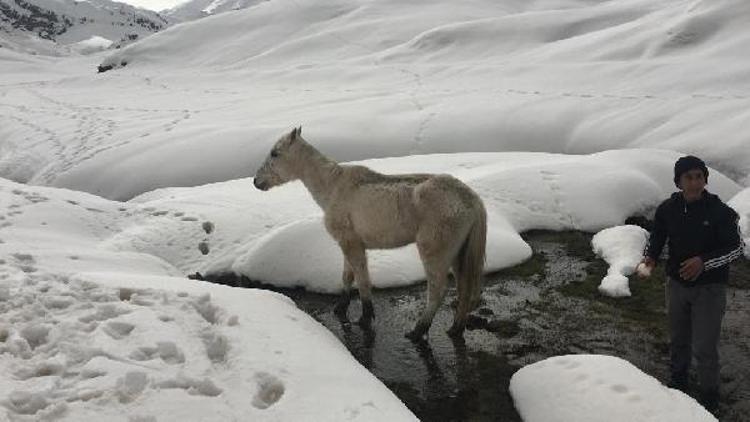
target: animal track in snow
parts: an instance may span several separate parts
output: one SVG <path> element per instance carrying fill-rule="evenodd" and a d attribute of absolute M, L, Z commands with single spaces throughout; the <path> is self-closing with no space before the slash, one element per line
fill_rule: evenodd
<path fill-rule="evenodd" d="M 198 248 L 203 255 L 207 255 L 210 251 L 210 248 L 208 242 L 204 241 L 202 241 L 198 243 Z"/>
<path fill-rule="evenodd" d="M 100 305 L 94 313 L 84 316 L 79 318 L 79 321 L 86 323 L 94 321 L 102 321 L 114 318 L 131 312 L 130 310 L 125 308 L 119 307 L 113 304 L 103 304 L 105 305 Z"/>
<path fill-rule="evenodd" d="M 221 396 L 223 390 L 217 385 L 213 374 L 232 370 L 230 358 L 231 340 L 219 331 L 226 325 L 216 326 L 227 318 L 227 325 L 237 324 L 237 316 L 224 317 L 224 310 L 215 305 L 208 294 L 196 297 L 185 293 L 156 292 L 149 289 L 107 288 L 94 283 L 51 277 L 41 273 L 35 276 L 24 275 L 29 280 L 0 291 L 0 355 L 9 360 L 14 388 L 0 394 L 0 413 L 7 412 L 10 418 L 39 420 L 47 419 L 86 402 L 126 405 L 146 396 L 153 397 L 161 389 L 173 388 L 185 390 L 187 394 L 209 397 Z M 163 364 L 191 371 L 193 361 L 213 363 L 215 369 L 205 377 L 195 378 L 179 375 L 164 379 Z M 161 338 L 181 340 L 143 343 L 144 338 L 153 338 L 158 329 L 172 334 Z M 34 256 L 18 252 L 11 262 L 34 262 Z M 259 401 L 273 402 L 272 388 Z M 39 377 L 43 384 L 25 382 Z M 205 324 L 196 332 L 195 323 Z M 109 368 L 125 368 L 116 371 Z"/>
<path fill-rule="evenodd" d="M 192 305 L 195 310 L 203 317 L 205 321 L 211 324 L 218 324 L 218 320 L 219 314 L 220 309 L 211 303 L 210 294 L 205 294 L 192 301 Z"/>
<path fill-rule="evenodd" d="M 103 326 L 103 331 L 111 337 L 115 339 L 121 339 L 126 337 L 132 332 L 135 327 L 134 325 L 126 322 L 116 321 L 109 321 Z"/>
<path fill-rule="evenodd" d="M 176 378 L 165 380 L 155 384 L 156 387 L 164 389 L 177 388 L 186 390 L 189 395 L 199 395 L 213 397 L 220 395 L 223 391 L 215 385 L 211 379 L 207 378 L 200 380 L 182 375 L 178 375 Z"/>
<path fill-rule="evenodd" d="M 285 392 L 285 387 L 282 381 L 270 374 L 266 373 L 257 373 L 256 379 L 258 390 L 254 396 L 252 402 L 253 406 L 259 409 L 266 409 L 278 402 Z"/>
<path fill-rule="evenodd" d="M 120 403 L 129 403 L 135 400 L 146 388 L 148 381 L 148 377 L 144 372 L 136 371 L 131 371 L 117 381 L 115 388 L 115 393 Z"/>
<path fill-rule="evenodd" d="M 629 391 L 627 387 L 623 385 L 617 384 L 615 385 L 613 385 L 609 388 L 613 391 L 617 393 L 626 393 Z"/>
<path fill-rule="evenodd" d="M 212 331 L 208 331 L 202 335 L 202 336 L 206 350 L 207 357 L 214 363 L 221 363 L 226 362 L 228 350 L 229 350 L 229 340 L 223 335 Z"/>
<path fill-rule="evenodd" d="M 30 324 L 20 330 L 20 337 L 24 339 L 32 350 L 46 343 L 49 332 L 49 327 L 42 325 Z"/>
<path fill-rule="evenodd" d="M 171 342 L 158 342 L 157 345 L 159 356 L 165 363 L 172 364 L 180 364 L 185 362 L 185 358 L 183 352 L 177 347 L 175 343 Z"/>

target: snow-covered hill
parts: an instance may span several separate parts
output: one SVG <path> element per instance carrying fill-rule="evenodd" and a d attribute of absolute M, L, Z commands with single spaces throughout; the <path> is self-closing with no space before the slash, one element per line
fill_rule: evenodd
<path fill-rule="evenodd" d="M 59 84 L 30 84 L 0 87 L 2 98 L 0 174 L 18 181 L 76 188 L 114 198 L 128 198 L 157 187 L 199 184 L 250 176 L 280 133 L 300 123 L 311 140 L 336 159 L 349 160 L 439 152 L 524 150 L 566 153 L 590 153 L 614 148 L 651 147 L 696 153 L 743 185 L 750 181 L 750 153 L 745 136 L 750 107 L 750 56 L 744 53 L 750 37 L 745 25 L 750 19 L 750 3 L 738 0 L 637 0 L 541 2 L 450 1 L 400 2 L 393 0 L 277 0 L 175 26 L 113 53 L 102 64 L 120 68 L 100 75 L 82 75 Z M 29 82 L 26 72 L 17 78 Z M 167 170 L 160 163 L 173 162 Z"/>
<path fill-rule="evenodd" d="M 237 10 L 249 8 L 269 0 L 190 0 L 171 9 L 160 12 L 165 16 L 171 20 L 178 21 L 189 21 L 216 14 Z"/>
<path fill-rule="evenodd" d="M 94 37 L 103 38 L 117 44 L 124 44 L 144 37 L 167 27 L 170 23 L 167 18 L 157 13 L 110 0 L 91 0 L 87 1 L 67 0 L 0 0 L 0 32 L 17 36 L 23 34 L 27 36 L 32 34 L 44 39 L 67 45 L 89 40 Z"/>

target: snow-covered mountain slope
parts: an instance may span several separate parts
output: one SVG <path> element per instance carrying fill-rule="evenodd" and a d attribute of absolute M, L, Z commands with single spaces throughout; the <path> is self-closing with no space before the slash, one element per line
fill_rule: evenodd
<path fill-rule="evenodd" d="M 439 152 L 484 151 L 539 151 L 578 154 L 619 148 L 648 147 L 695 153 L 743 185 L 750 183 L 750 150 L 747 146 L 746 128 L 750 113 L 750 56 L 744 52 L 750 37 L 745 25 L 750 19 L 750 3 L 738 0 L 650 0 L 498 2 L 492 0 L 403 2 L 392 0 L 272 0 L 247 9 L 217 15 L 172 27 L 113 53 L 102 64 L 118 68 L 100 75 L 88 74 L 55 83 L 30 81 L 27 72 L 6 74 L 25 83 L 0 86 L 0 175 L 24 182 L 81 189 L 111 198 L 129 198 L 158 187 L 194 185 L 251 176 L 280 134 L 295 125 L 303 125 L 307 139 L 338 160 L 349 160 Z M 60 71 L 73 65 L 61 60 Z"/>
<path fill-rule="evenodd" d="M 16 53 L 20 56 L 26 55 L 27 56 L 38 55 L 53 56 L 62 55 L 68 51 L 52 41 L 41 38 L 35 34 L 22 31 L 7 31 L 0 29 L 0 53 L 7 57 L 11 52 Z"/>
<path fill-rule="evenodd" d="M 178 21 L 189 21 L 216 14 L 248 8 L 269 0 L 189 0 L 171 9 L 162 11 L 161 14 L 171 20 Z"/>
<path fill-rule="evenodd" d="M 104 38 L 115 43 L 127 43 L 146 36 L 167 27 L 170 23 L 166 18 L 155 12 L 108 0 L 90 0 L 86 1 L 70 0 L 0 0 L 0 32 L 34 34 L 41 38 L 54 41 L 64 45 L 71 44 L 97 37 Z"/>

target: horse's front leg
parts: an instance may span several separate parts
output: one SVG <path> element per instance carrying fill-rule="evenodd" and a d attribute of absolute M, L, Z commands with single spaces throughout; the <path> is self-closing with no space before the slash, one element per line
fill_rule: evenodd
<path fill-rule="evenodd" d="M 354 278 L 354 274 L 351 266 L 344 255 L 344 265 L 342 279 L 344 289 L 334 309 L 335 315 L 342 321 L 347 321 L 348 319 L 347 313 L 351 298 L 351 288 Z"/>
<path fill-rule="evenodd" d="M 358 286 L 359 294 L 362 307 L 362 314 L 358 322 L 362 326 L 369 327 L 375 316 L 374 311 L 371 294 L 371 283 L 367 263 L 366 252 L 364 246 L 361 242 L 341 242 L 341 246 L 344 253 L 345 260 L 348 262 Z"/>

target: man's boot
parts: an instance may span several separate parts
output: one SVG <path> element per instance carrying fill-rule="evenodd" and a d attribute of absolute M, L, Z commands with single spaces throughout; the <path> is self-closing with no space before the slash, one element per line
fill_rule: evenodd
<path fill-rule="evenodd" d="M 719 404 L 719 392 L 715 389 L 710 390 L 702 390 L 699 395 L 698 400 L 701 405 L 707 410 L 711 413 L 715 415 L 718 410 Z"/>
<path fill-rule="evenodd" d="M 687 376 L 679 375 L 672 375 L 671 379 L 667 386 L 672 389 L 676 389 L 686 394 L 689 394 L 689 385 Z"/>

